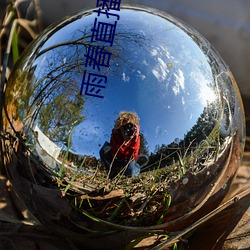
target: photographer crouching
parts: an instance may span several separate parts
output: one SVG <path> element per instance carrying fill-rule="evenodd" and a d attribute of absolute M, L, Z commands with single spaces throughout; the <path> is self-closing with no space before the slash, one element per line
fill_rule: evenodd
<path fill-rule="evenodd" d="M 100 151 L 100 157 L 106 168 L 109 178 L 113 178 L 119 175 L 123 174 L 130 177 L 139 175 L 140 171 L 140 165 L 136 163 L 139 151 L 140 145 L 140 136 L 139 119 L 138 115 L 132 112 L 121 112 L 115 122 L 115 125 L 112 131 L 110 143 L 106 142 L 103 146 Z"/>

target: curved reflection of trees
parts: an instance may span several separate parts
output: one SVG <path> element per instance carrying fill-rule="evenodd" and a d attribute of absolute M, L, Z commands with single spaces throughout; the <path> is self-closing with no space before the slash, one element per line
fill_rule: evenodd
<path fill-rule="evenodd" d="M 66 37 L 64 41 L 57 43 L 47 45 L 45 40 L 44 46 L 39 46 L 32 68 L 35 80 L 32 81 L 34 87 L 32 97 L 29 101 L 29 114 L 32 114 L 33 118 L 38 120 L 39 126 L 45 135 L 55 142 L 64 142 L 71 128 L 70 123 L 76 125 L 80 123 L 85 119 L 89 119 L 89 117 L 83 117 L 84 103 L 85 95 L 80 96 L 76 94 L 80 92 L 82 78 L 84 71 L 96 71 L 88 67 L 85 67 L 86 61 L 85 55 L 89 46 L 95 45 L 90 41 L 92 35 L 91 26 L 84 26 L 75 30 L 72 34 L 70 38 Z M 127 58 L 122 57 L 125 53 L 124 40 L 137 44 L 137 46 L 145 46 L 148 39 L 143 35 L 138 34 L 132 30 L 128 32 L 122 29 L 117 31 L 116 36 L 117 41 L 112 48 L 103 43 L 98 41 L 98 46 L 106 46 L 104 49 L 105 52 L 112 52 L 111 62 L 113 67 L 107 68 L 101 67 L 99 74 L 106 75 L 111 73 L 107 71 L 112 70 L 114 76 L 119 77 L 116 72 L 120 65 L 125 63 L 129 67 L 133 67 Z M 147 152 L 146 146 L 142 143 L 142 151 Z"/>
<path fill-rule="evenodd" d="M 45 78 L 49 77 L 51 78 L 60 76 L 59 74 L 65 77 L 66 74 L 69 77 L 68 82 L 71 78 L 78 79 L 78 89 L 80 89 L 80 81 L 84 71 L 90 72 L 97 71 L 85 66 L 86 62 L 85 54 L 88 52 L 88 47 L 97 45 L 100 47 L 104 46 L 103 52 L 107 52 L 112 53 L 110 64 L 112 67 L 105 68 L 100 66 L 100 72 L 97 74 L 108 75 L 112 69 L 112 75 L 121 78 L 116 74 L 119 72 L 120 66 L 124 64 L 133 71 L 138 70 L 128 57 L 126 59 L 128 47 L 124 45 L 130 44 L 130 47 L 134 46 L 139 47 L 146 47 L 151 39 L 142 34 L 139 34 L 132 29 L 128 31 L 125 29 L 117 29 L 115 36 L 115 42 L 112 47 L 107 46 L 107 43 L 99 41 L 95 42 L 91 42 L 92 33 L 91 29 L 93 25 L 75 30 L 70 40 L 54 44 L 48 47 L 41 47 L 37 54 L 37 59 L 41 58 L 46 58 L 47 62 L 41 68 L 36 70 L 41 71 Z M 46 82 L 42 83 L 40 78 L 37 91 L 47 89 Z M 35 60 L 39 64 L 39 60 Z"/>
<path fill-rule="evenodd" d="M 214 157 L 216 152 L 218 153 L 220 145 L 222 142 L 219 120 L 222 114 L 218 114 L 218 110 L 216 109 L 216 105 L 213 103 L 207 105 L 200 116 L 197 120 L 196 124 L 185 134 L 183 139 L 176 138 L 175 140 L 167 145 L 163 144 L 161 145 L 157 145 L 154 153 L 149 154 L 149 160 L 148 167 L 146 167 L 144 171 L 146 171 L 169 166 L 175 164 L 179 165 L 190 164 L 190 166 L 184 166 L 187 167 L 195 167 L 191 164 L 201 164 L 205 162 L 205 161 Z"/>
<path fill-rule="evenodd" d="M 207 137 L 211 132 L 215 126 L 216 121 L 215 118 L 217 115 L 217 111 L 214 106 L 213 104 L 208 104 L 208 106 L 204 108 L 203 112 L 202 113 L 198 119 L 196 123 L 187 133 L 184 137 L 184 140 L 186 144 L 190 144 L 192 142 L 195 144 L 199 144 L 199 143 L 207 138 Z"/>
<path fill-rule="evenodd" d="M 73 130 L 72 124 L 76 125 L 76 124 L 81 122 L 85 119 L 82 115 L 82 110 L 84 106 L 84 102 L 83 98 L 79 94 L 74 96 L 71 100 L 71 93 L 65 93 L 62 95 L 56 95 L 51 102 L 44 104 L 41 109 L 38 119 L 40 127 L 44 134 L 45 134 L 54 142 L 67 142 L 67 138 L 69 131 Z"/>
<path fill-rule="evenodd" d="M 43 46 L 38 46 L 36 56 L 30 69 L 31 73 L 27 80 L 32 87 L 28 88 L 29 92 L 29 96 L 25 98 L 25 105 L 26 117 L 33 117 L 29 120 L 30 126 L 38 126 L 44 134 L 52 141 L 60 145 L 64 145 L 62 152 L 68 152 L 64 155 L 66 161 L 71 162 L 75 162 L 79 167 L 83 158 L 85 162 L 92 166 L 94 161 L 90 164 L 88 159 L 92 159 L 92 156 L 83 156 L 78 159 L 77 154 L 70 152 L 71 144 L 70 140 L 71 132 L 77 125 L 90 118 L 83 116 L 85 105 L 85 95 L 79 95 L 83 73 L 86 69 L 87 73 L 90 69 L 85 67 L 86 59 L 84 56 L 87 52 L 88 46 L 93 45 L 90 43 L 91 35 L 91 27 L 85 27 L 75 30 L 70 38 L 67 37 L 68 40 L 46 46 L 46 39 Z M 132 43 L 141 44 L 145 42 L 146 38 L 135 33 L 126 33 L 121 30 L 117 36 L 121 40 L 112 47 L 112 55 L 111 59 L 113 67 L 112 69 L 114 76 L 118 72 L 117 67 L 125 62 L 128 67 L 132 67 L 127 59 L 122 57 L 125 49 L 123 43 L 126 39 Z M 147 143 L 145 137 L 142 135 L 140 154 L 144 154 L 148 155 Z M 101 68 L 101 74 L 106 75 L 111 69 Z M 111 48 L 105 46 L 105 51 L 110 52 Z"/>
<path fill-rule="evenodd" d="M 139 155 L 149 155 L 148 143 L 143 133 L 140 133 L 141 138 L 140 143 Z"/>

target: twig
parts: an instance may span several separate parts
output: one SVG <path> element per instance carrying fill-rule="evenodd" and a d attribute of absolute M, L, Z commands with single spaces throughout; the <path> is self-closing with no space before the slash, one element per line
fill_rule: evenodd
<path fill-rule="evenodd" d="M 1 79 L 0 90 L 0 117 L 2 117 L 2 110 L 3 100 L 3 96 L 5 81 L 5 77 L 10 53 L 12 40 L 16 26 L 17 22 L 18 21 L 14 20 L 12 25 L 8 40 L 6 52 L 4 54 L 3 63 Z M 0 129 L 2 128 L 2 124 L 1 125 Z M 2 123 L 2 120 L 1 122 Z"/>

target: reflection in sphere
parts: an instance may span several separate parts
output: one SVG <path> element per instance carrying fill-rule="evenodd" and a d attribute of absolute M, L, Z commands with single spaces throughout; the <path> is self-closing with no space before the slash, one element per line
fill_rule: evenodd
<path fill-rule="evenodd" d="M 126 6 L 118 10 L 109 10 L 109 15 L 89 10 L 82 11 L 47 29 L 24 53 L 12 74 L 5 92 L 5 113 L 3 117 L 5 136 L 9 138 L 5 143 L 6 168 L 16 190 L 34 215 L 51 229 L 61 234 L 74 237 L 96 235 L 102 239 L 109 238 L 116 234 L 124 240 L 125 235 L 129 239 L 145 233 L 142 229 L 158 230 L 162 229 L 179 230 L 210 211 L 220 203 L 227 192 L 239 164 L 244 143 L 244 123 L 242 103 L 234 78 L 226 65 L 206 40 L 191 28 L 170 16 L 157 10 Z M 115 244 L 125 244 L 122 239 Z M 88 244 L 87 238 L 83 241 Z"/>

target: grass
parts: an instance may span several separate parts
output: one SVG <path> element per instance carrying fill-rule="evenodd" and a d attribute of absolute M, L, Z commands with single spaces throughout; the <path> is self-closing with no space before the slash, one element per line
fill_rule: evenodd
<path fill-rule="evenodd" d="M 168 166 L 162 167 L 161 163 L 164 158 L 162 154 L 154 170 L 143 172 L 138 176 L 129 178 L 121 174 L 113 179 L 108 179 L 106 170 L 102 168 L 100 160 L 96 166 L 92 175 L 84 171 L 80 173 L 79 172 L 64 168 L 64 178 L 60 180 L 61 184 L 60 188 L 70 202 L 73 208 L 76 208 L 84 214 L 99 219 L 108 221 L 117 224 L 132 227 L 146 227 L 154 225 L 160 225 L 165 222 L 173 198 L 168 191 L 171 185 L 177 182 L 188 173 L 196 174 L 216 161 L 221 143 L 221 141 L 218 147 L 218 140 L 220 140 L 219 126 L 217 124 L 211 132 L 207 139 L 194 148 L 191 142 L 184 151 L 181 148 L 178 152 L 179 160 Z M 204 157 L 202 165 L 200 163 L 200 157 Z M 85 161 L 83 160 L 82 167 Z"/>
<path fill-rule="evenodd" d="M 63 163 L 58 176 L 58 186 L 70 202 L 73 208 L 76 208 L 82 212 L 100 219 L 109 221 L 119 225 L 143 227 L 164 223 L 171 205 L 172 198 L 168 191 L 169 187 L 174 183 L 181 179 L 188 172 L 193 172 L 194 174 L 206 167 L 206 164 L 196 166 L 198 157 L 205 156 L 207 161 L 215 160 L 217 155 L 213 145 L 218 141 L 219 134 L 217 125 L 205 141 L 204 141 L 197 147 L 192 147 L 192 143 L 184 150 L 177 152 L 180 159 L 171 165 L 161 168 L 162 154 L 155 169 L 147 172 L 142 173 L 136 177 L 128 178 L 121 174 L 113 179 L 108 179 L 106 170 L 102 168 L 100 160 L 93 170 L 92 174 L 84 169 L 85 157 L 81 164 L 82 172 L 63 167 L 67 160 L 67 153 L 65 153 Z M 67 144 L 70 145 L 70 140 Z"/>

